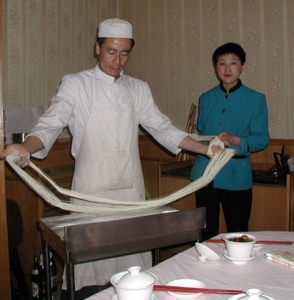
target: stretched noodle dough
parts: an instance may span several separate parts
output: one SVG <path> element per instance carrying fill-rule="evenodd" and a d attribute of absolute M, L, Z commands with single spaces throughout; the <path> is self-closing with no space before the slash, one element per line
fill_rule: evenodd
<path fill-rule="evenodd" d="M 51 178 L 35 165 L 31 161 L 28 166 L 32 169 L 57 192 L 62 195 L 93 203 L 93 205 L 87 206 L 65 202 L 59 199 L 50 189 L 46 187 L 27 173 L 14 162 L 18 157 L 13 156 L 9 156 L 5 159 L 10 165 L 27 184 L 29 186 L 41 197 L 50 204 L 61 209 L 74 212 L 95 213 L 101 212 L 108 213 L 118 212 L 137 211 L 148 210 L 164 206 L 198 190 L 211 182 L 222 168 L 231 158 L 235 154 L 235 150 L 227 149 L 220 153 L 216 153 L 209 162 L 202 177 L 173 193 L 166 196 L 145 201 L 128 202 L 104 198 L 100 198 L 93 195 L 85 194 L 59 187 Z"/>

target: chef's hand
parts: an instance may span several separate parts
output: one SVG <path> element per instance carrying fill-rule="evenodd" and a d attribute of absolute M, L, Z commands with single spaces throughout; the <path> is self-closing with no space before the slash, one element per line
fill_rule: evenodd
<path fill-rule="evenodd" d="M 212 157 L 217 153 L 220 153 L 224 151 L 225 147 L 225 146 L 224 142 L 219 139 L 221 138 L 216 137 L 210 141 L 207 151 L 207 156 Z"/>
<path fill-rule="evenodd" d="M 220 138 L 223 143 L 224 141 L 225 146 L 235 145 L 240 146 L 241 142 L 239 137 L 237 136 L 232 135 L 227 132 L 221 132 L 218 137 Z"/>
<path fill-rule="evenodd" d="M 44 148 L 44 145 L 40 138 L 36 137 L 38 136 L 28 136 L 25 141 L 20 144 L 14 144 L 8 145 L 4 151 L 0 154 L 0 159 L 3 159 L 10 155 L 11 155 L 18 157 L 14 161 L 18 166 L 23 168 L 27 166 L 29 164 L 30 160 L 30 155 Z"/>
<path fill-rule="evenodd" d="M 26 167 L 29 164 L 30 160 L 30 154 L 27 150 L 25 146 L 22 144 L 10 144 L 12 145 L 8 145 L 5 149 L 0 155 L 0 159 L 4 159 L 8 156 L 11 155 L 16 157 L 16 159 L 14 161 L 15 164 L 22 168 Z"/>

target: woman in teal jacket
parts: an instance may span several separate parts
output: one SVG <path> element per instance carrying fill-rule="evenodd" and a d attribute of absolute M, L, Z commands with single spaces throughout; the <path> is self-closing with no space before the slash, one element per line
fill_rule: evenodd
<path fill-rule="evenodd" d="M 268 126 L 268 111 L 265 95 L 243 85 L 239 78 L 244 69 L 246 54 L 240 45 L 233 43 L 227 43 L 216 49 L 212 59 L 217 76 L 220 81 L 220 85 L 202 94 L 200 98 L 198 125 L 198 131 L 200 135 L 217 136 L 231 148 L 236 149 L 237 153 L 224 167 L 216 177 L 212 183 L 196 192 L 196 201 L 197 207 L 206 207 L 206 227 L 203 231 L 202 239 L 205 240 L 218 234 L 220 205 L 222 206 L 228 232 L 248 231 L 248 224 L 250 216 L 252 200 L 252 166 L 250 153 L 265 149 L 268 145 L 270 140 Z M 191 174 L 191 179 L 195 180 L 201 177 L 209 161 L 208 157 L 197 155 Z"/>

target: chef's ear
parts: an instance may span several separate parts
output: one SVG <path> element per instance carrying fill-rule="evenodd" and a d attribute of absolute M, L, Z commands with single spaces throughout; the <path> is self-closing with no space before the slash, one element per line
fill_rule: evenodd
<path fill-rule="evenodd" d="M 99 57 L 100 51 L 100 47 L 97 41 L 95 44 L 95 51 L 96 55 L 98 55 Z"/>

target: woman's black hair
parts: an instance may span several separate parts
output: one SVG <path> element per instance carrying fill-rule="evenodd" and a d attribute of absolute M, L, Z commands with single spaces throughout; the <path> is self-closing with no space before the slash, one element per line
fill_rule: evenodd
<path fill-rule="evenodd" d="M 213 66 L 215 67 L 217 64 L 219 57 L 226 54 L 234 54 L 240 58 L 242 65 L 245 63 L 246 59 L 246 54 L 244 50 L 239 44 L 235 43 L 227 43 L 217 48 L 214 52 L 212 58 Z"/>

